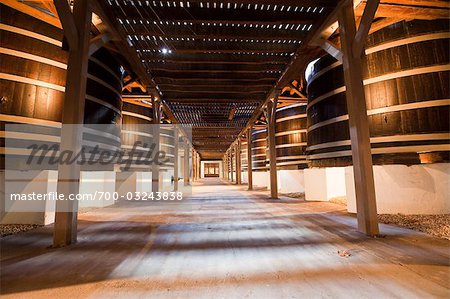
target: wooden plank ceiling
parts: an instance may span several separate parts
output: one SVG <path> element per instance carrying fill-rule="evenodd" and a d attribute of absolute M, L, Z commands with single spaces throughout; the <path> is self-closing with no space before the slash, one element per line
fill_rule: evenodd
<path fill-rule="evenodd" d="M 334 7 L 338 1 L 332 0 L 305 0 L 301 1 L 287 0 L 264 0 L 202 1 L 198 0 L 178 1 L 103 0 L 111 9 L 127 35 L 129 43 L 135 50 L 165 101 L 179 123 L 193 126 L 193 145 L 204 159 L 220 158 L 246 124 L 257 108 L 266 98 L 315 24 L 321 21 Z"/>

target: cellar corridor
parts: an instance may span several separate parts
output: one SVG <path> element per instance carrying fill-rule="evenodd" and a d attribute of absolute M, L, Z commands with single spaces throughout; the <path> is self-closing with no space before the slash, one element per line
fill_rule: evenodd
<path fill-rule="evenodd" d="M 169 295 L 176 298 L 290 298 L 292 294 L 308 298 L 317 296 L 339 298 L 347 296 L 350 289 L 354 298 L 380 297 L 425 298 L 446 296 L 449 273 L 449 254 L 447 241 L 409 230 L 387 225 L 380 225 L 386 238 L 374 239 L 357 232 L 356 219 L 348 215 L 341 206 L 332 203 L 308 202 L 283 197 L 279 200 L 269 200 L 266 191 L 247 191 L 245 186 L 236 186 L 214 177 L 194 182 L 191 198 L 184 198 L 181 204 L 159 206 L 151 202 L 124 201 L 103 209 L 95 209 L 79 214 L 79 228 L 78 243 L 70 247 L 50 249 L 53 227 L 47 226 L 19 235 L 1 239 L 1 286 L 3 297 L 68 297 L 72 296 L 97 298 L 134 297 L 159 298 Z M 351 256 L 338 255 L 346 249 Z"/>

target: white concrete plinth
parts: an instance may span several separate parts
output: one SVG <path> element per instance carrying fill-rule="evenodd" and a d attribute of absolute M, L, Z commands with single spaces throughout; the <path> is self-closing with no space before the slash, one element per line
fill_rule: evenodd
<path fill-rule="evenodd" d="M 270 176 L 269 178 L 269 172 L 265 171 L 254 171 L 252 174 L 253 182 L 253 186 L 261 188 L 270 186 L 269 185 Z"/>
<path fill-rule="evenodd" d="M 333 198 L 342 197 L 346 196 L 345 169 L 344 167 L 334 167 L 332 168 L 313 168 L 304 170 L 305 198 L 308 201 L 328 201 Z"/>
<path fill-rule="evenodd" d="M 304 170 L 277 170 L 278 184 L 278 191 L 281 193 L 305 193 Z"/>
<path fill-rule="evenodd" d="M 152 172 L 120 172 L 116 174 L 116 192 L 121 196 L 126 196 L 128 192 L 152 192 Z"/>
<path fill-rule="evenodd" d="M 79 208 L 94 207 L 104 207 L 112 205 L 116 202 L 114 200 L 114 196 L 116 181 L 116 173 L 113 171 L 82 171 L 81 174 L 79 193 L 83 195 L 83 200 L 79 201 Z M 95 193 L 98 195 L 94 197 Z"/>
<path fill-rule="evenodd" d="M 56 193 L 57 189 L 57 171 L 50 170 L 40 171 L 16 171 L 8 170 L 7 173 L 1 171 L 1 180 L 5 185 L 2 184 L 1 201 L 1 224 L 30 224 L 45 225 L 53 223 L 55 218 L 55 213 L 56 201 L 52 200 L 42 200 L 5 202 L 12 194 L 29 195 L 33 193 L 43 195 L 52 192 Z"/>
<path fill-rule="evenodd" d="M 248 173 L 247 171 L 243 171 L 241 174 L 241 180 L 242 184 L 248 184 Z"/>
<path fill-rule="evenodd" d="M 159 179 L 160 191 L 163 192 L 169 192 L 173 191 L 174 187 L 172 180 L 174 175 L 174 170 L 172 169 L 167 169 L 169 170 L 162 171 L 160 172 Z"/>
<path fill-rule="evenodd" d="M 374 166 L 374 175 L 377 203 L 377 212 L 380 214 L 392 214 L 396 213 L 409 214 L 445 214 L 450 213 L 450 163 L 441 163 L 437 164 L 428 164 L 408 166 L 404 165 L 392 165 Z M 356 207 L 355 190 L 353 176 L 353 167 L 345 167 L 348 212 L 356 213 Z"/>

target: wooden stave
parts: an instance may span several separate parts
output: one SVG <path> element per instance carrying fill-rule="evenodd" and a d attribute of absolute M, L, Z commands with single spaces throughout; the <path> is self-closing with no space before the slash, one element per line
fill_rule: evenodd
<path fill-rule="evenodd" d="M 430 149 L 440 149 L 444 144 L 448 144 L 448 139 L 423 141 L 419 142 L 415 139 L 417 134 L 430 134 L 426 136 L 434 136 L 438 133 L 449 133 L 449 105 L 410 110 L 387 112 L 380 114 L 369 115 L 371 137 L 393 136 L 391 142 L 376 142 L 372 139 L 372 147 L 376 153 L 373 156 L 374 164 L 420 164 L 424 159 L 422 153 L 389 153 L 381 154 L 385 148 L 392 148 L 385 151 L 392 151 L 393 146 L 403 151 L 403 146 L 416 147 L 421 144 Z M 349 140 L 348 121 L 340 121 L 310 130 L 335 117 L 340 118 L 346 115 L 346 105 L 345 92 L 335 94 L 317 103 L 317 98 L 344 85 L 341 65 L 328 71 L 308 84 L 309 105 L 308 110 L 308 154 L 312 166 L 324 167 L 331 166 L 344 166 L 351 165 L 351 156 L 340 156 L 324 158 L 329 153 L 349 153 L 350 146 L 339 146 L 310 150 L 311 147 L 323 145 L 329 142 L 337 142 Z M 401 87 L 420 82 L 430 82 L 434 94 L 430 96 L 417 95 L 411 99 L 411 95 L 398 99 L 397 105 L 405 104 L 405 97 L 407 103 L 414 103 L 423 100 L 437 100 L 450 98 L 448 90 L 438 88 L 445 85 L 449 78 L 449 71 L 436 72 L 420 74 L 376 82 L 366 86 L 367 104 L 369 114 L 385 106 L 377 105 L 371 99 L 377 90 L 381 90 L 385 86 L 391 88 L 395 87 L 399 90 L 405 90 Z M 421 46 L 427 49 L 431 47 L 448 49 L 448 38 L 441 38 L 435 40 L 409 44 L 380 51 L 367 55 L 367 62 L 364 72 L 365 79 L 375 76 L 385 75 L 383 72 L 369 70 L 369 66 L 375 65 L 383 52 L 389 51 L 391 56 L 403 48 L 416 50 Z M 395 65 L 391 68 L 394 73 L 424 67 L 432 68 L 436 66 L 448 64 L 448 50 L 436 50 L 435 60 L 424 59 L 422 65 L 416 56 L 406 65 L 399 66 Z M 430 28 L 430 22 L 416 21 L 398 23 L 393 26 L 396 30 L 394 35 L 395 41 L 399 40 L 400 32 L 404 33 L 408 30 L 414 34 L 427 34 L 422 28 Z M 430 115 L 433 122 L 426 126 L 418 126 L 418 122 L 409 121 L 416 126 L 410 124 L 405 130 L 398 122 L 401 118 L 412 117 L 416 110 L 425 115 Z M 386 37 L 382 30 L 379 34 L 370 36 L 368 42 L 368 48 L 393 41 L 387 38 L 382 42 L 380 36 Z M 315 70 L 313 75 L 336 61 L 330 56 L 324 56 L 314 66 Z M 448 151 L 440 152 L 425 163 L 448 161 Z M 385 127 L 381 129 L 379 124 L 388 119 L 398 121 L 391 126 L 391 131 L 386 132 Z M 448 25 L 438 20 L 436 32 L 448 32 Z M 399 139 L 396 135 L 411 136 L 412 140 L 392 143 L 395 138 Z M 332 86 L 327 86 L 322 82 L 338 82 Z M 389 64 L 384 64 L 384 70 L 389 74 Z M 415 35 L 406 35 L 404 39 L 415 37 Z M 423 105 L 433 105 L 436 103 L 428 102 Z M 333 109 L 335 114 L 325 113 Z M 419 89 L 422 93 L 427 89 L 423 88 Z M 421 27 L 425 23 L 429 25 Z M 425 135 L 418 137 L 423 139 Z"/>
<path fill-rule="evenodd" d="M 267 166 L 267 129 L 252 130 L 252 167 L 253 171 L 265 171 L 268 169 Z"/>
<path fill-rule="evenodd" d="M 44 123 L 46 127 L 53 127 L 56 131 L 47 135 L 37 136 L 33 143 L 37 143 L 48 138 L 59 138 L 64 97 L 66 65 L 68 55 L 56 44 L 62 40 L 62 31 L 47 24 L 1 4 L 2 16 L 0 32 L 1 46 L 8 53 L 12 51 L 15 55 L 1 53 L 0 73 L 6 74 L 7 77 L 0 80 L 1 87 L 7 100 L 6 103 L 1 104 L 0 113 L 8 121 L 1 121 L 2 134 L 5 134 L 5 124 L 25 124 L 36 121 Z M 87 142 L 100 139 L 107 142 L 101 145 L 110 150 L 120 149 L 120 141 L 118 133 L 121 116 L 121 72 L 116 72 L 116 78 L 113 85 L 116 90 L 115 96 L 102 96 L 95 102 L 86 99 L 85 127 L 93 128 L 88 124 L 113 124 L 106 129 L 113 135 L 104 135 L 105 125 L 97 132 L 102 136 L 93 138 L 89 132 L 83 134 Z M 101 48 L 94 56 L 108 66 L 115 65 L 117 71 L 121 65 L 111 59 L 104 59 L 113 57 Z M 110 90 L 101 92 L 102 86 L 93 88 L 92 83 L 88 78 L 87 87 L 87 98 L 92 96 L 92 91 L 96 91 L 102 94 L 108 95 Z M 89 69 L 107 72 L 94 63 L 89 60 Z M 28 37 L 20 30 L 27 30 L 31 32 Z M 40 82 L 51 87 L 39 86 Z M 42 36 L 38 38 L 34 37 L 34 33 Z M 36 126 L 40 129 L 36 133 L 42 132 L 42 127 Z M 19 169 L 30 169 L 22 165 Z M 108 141 L 102 135 L 111 137 Z M 30 83 L 26 83 L 14 80 L 23 80 Z M 2 145 L 4 150 L 5 143 L 3 138 Z M 99 113 L 89 114 L 94 110 Z M 98 103 L 106 102 L 106 106 Z M 113 166 L 109 166 L 107 170 L 111 170 Z M 13 80 L 8 79 L 13 76 Z M 15 160 L 15 155 L 11 156 Z M 86 166 L 81 169 L 86 170 Z"/>
<path fill-rule="evenodd" d="M 306 153 L 306 132 L 299 132 L 305 130 L 306 131 L 307 124 L 306 117 L 306 105 L 297 104 L 293 104 L 282 108 L 278 108 L 276 114 L 276 126 L 275 131 L 277 162 L 277 169 L 302 169 L 307 168 Z M 301 143 L 305 143 L 305 145 L 297 145 Z M 276 135 L 281 134 L 281 137 Z"/>
<path fill-rule="evenodd" d="M 151 145 L 153 142 L 153 132 L 151 132 L 153 124 L 152 121 L 152 115 L 153 113 L 151 108 L 127 102 L 123 103 L 122 144 L 125 150 L 127 146 L 132 146 L 134 142 L 139 141 L 143 144 Z M 167 162 L 160 167 L 163 172 L 173 168 L 175 156 L 175 133 L 174 128 L 170 125 L 160 125 L 160 150 L 165 153 Z M 151 171 L 151 166 L 146 167 L 133 163 L 128 171 Z M 128 133 L 129 131 L 137 133 L 142 133 L 151 135 L 151 137 Z M 127 115 L 128 112 L 133 113 L 133 115 Z M 142 153 L 142 150 L 137 152 Z"/>
<path fill-rule="evenodd" d="M 151 116 L 152 118 L 152 112 L 151 108 L 133 104 L 128 102 L 123 102 L 122 130 L 121 135 L 122 149 L 128 153 L 130 149 L 136 142 L 140 142 L 141 146 L 146 144 L 150 146 L 153 142 L 153 132 L 150 131 L 152 123 Z M 124 169 L 123 164 L 121 167 L 121 171 L 151 171 L 151 166 L 143 167 L 146 165 L 140 165 L 137 163 L 132 163 L 129 169 Z M 138 151 L 139 154 L 145 155 L 147 153 L 143 151 Z M 128 115 L 129 111 L 133 115 Z"/>
<path fill-rule="evenodd" d="M 248 167 L 247 154 L 247 141 L 242 141 L 241 144 L 241 168 L 243 172 L 246 172 Z"/>

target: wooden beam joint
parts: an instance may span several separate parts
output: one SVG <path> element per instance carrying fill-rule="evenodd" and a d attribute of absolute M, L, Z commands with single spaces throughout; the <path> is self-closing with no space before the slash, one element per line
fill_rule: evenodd
<path fill-rule="evenodd" d="M 94 37 L 90 40 L 89 52 L 89 56 L 91 56 L 97 51 L 111 40 L 111 35 L 108 33 L 103 33 Z"/>
<path fill-rule="evenodd" d="M 79 34 L 73 14 L 68 2 L 69 1 L 63 0 L 52 0 L 58 13 L 59 18 L 64 32 L 64 35 L 68 43 L 71 50 L 77 49 L 78 45 Z"/>

